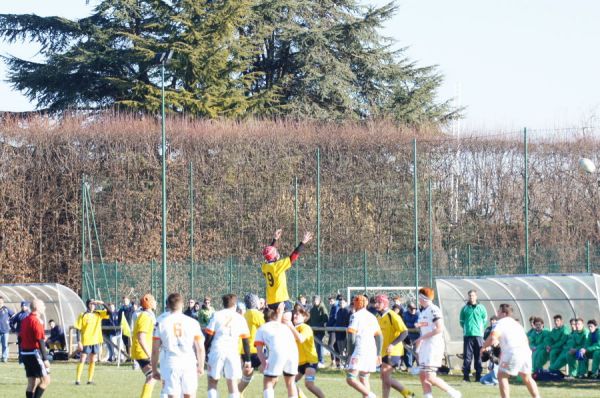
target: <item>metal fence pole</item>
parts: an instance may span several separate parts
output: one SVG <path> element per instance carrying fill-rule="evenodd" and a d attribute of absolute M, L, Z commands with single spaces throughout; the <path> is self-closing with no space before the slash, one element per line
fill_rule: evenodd
<path fill-rule="evenodd" d="M 471 245 L 469 244 L 467 248 L 467 276 L 471 276 Z"/>
<path fill-rule="evenodd" d="M 586 242 L 586 271 L 587 273 L 591 273 L 591 269 L 590 252 L 590 242 L 588 239 Z"/>
<path fill-rule="evenodd" d="M 84 297 L 83 292 L 84 294 L 84 272 L 86 252 L 85 229 L 85 220 L 87 216 L 86 212 L 85 199 L 85 180 L 82 176 L 81 191 L 81 236 L 82 252 L 81 275 L 81 281 L 82 285 L 81 290 L 82 297 Z M 88 293 L 89 295 L 89 288 Z"/>
<path fill-rule="evenodd" d="M 194 292 L 195 275 L 194 256 L 194 195 L 194 186 L 193 181 L 194 177 L 193 170 L 193 163 L 194 162 L 190 161 L 189 168 L 189 189 L 190 211 L 190 297 L 191 298 L 195 297 Z"/>
<path fill-rule="evenodd" d="M 365 292 L 366 292 L 368 285 L 368 275 L 367 256 L 367 252 L 365 249 L 363 252 L 363 276 L 364 286 Z"/>
<path fill-rule="evenodd" d="M 432 244 L 433 246 L 432 227 L 432 189 L 431 178 L 429 178 L 428 183 L 428 204 L 429 226 L 429 254 L 428 258 L 429 266 L 429 285 L 433 288 L 433 251 Z"/>
<path fill-rule="evenodd" d="M 299 243 L 298 239 L 298 180 L 296 176 L 294 178 L 294 229 L 295 243 L 295 247 L 297 247 Z M 299 268 L 297 265 L 295 268 L 295 285 L 296 299 L 299 295 Z"/>
<path fill-rule="evenodd" d="M 317 294 L 321 296 L 321 238 L 320 234 L 321 220 L 321 214 L 320 191 L 320 166 L 320 149 L 321 148 L 317 147 L 316 155 L 317 163 L 317 181 L 316 192 L 317 196 L 316 200 L 317 208 L 317 230 L 316 234 L 317 246 L 317 262 L 316 266 L 317 268 L 316 272 L 317 284 Z"/>
<path fill-rule="evenodd" d="M 114 294 L 115 300 L 115 305 L 116 305 L 118 298 L 118 262 L 115 261 L 114 270 L 115 283 L 114 281 L 115 292 Z"/>
<path fill-rule="evenodd" d="M 527 128 L 524 128 L 524 206 L 525 228 L 525 264 L 526 274 L 530 274 L 529 255 L 529 230 L 528 209 L 529 205 L 528 198 L 528 147 Z"/>
<path fill-rule="evenodd" d="M 417 141 L 415 137 L 413 140 L 413 148 L 414 162 L 413 166 L 414 170 L 413 178 L 414 200 L 414 251 L 415 273 L 415 287 L 416 289 L 415 294 L 418 295 L 419 283 L 419 255 L 418 248 L 419 250 L 418 221 L 418 175 L 417 152 Z"/>

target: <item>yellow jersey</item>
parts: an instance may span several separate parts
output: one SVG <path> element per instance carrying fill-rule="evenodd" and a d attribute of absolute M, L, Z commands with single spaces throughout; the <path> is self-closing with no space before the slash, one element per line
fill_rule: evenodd
<path fill-rule="evenodd" d="M 404 353 L 404 347 L 402 342 L 396 344 L 392 350 L 391 354 L 387 354 L 387 348 L 399 335 L 408 330 L 401 317 L 392 310 L 388 310 L 384 315 L 378 314 L 377 315 L 379 325 L 382 332 L 383 340 L 381 356 L 391 355 L 392 356 L 402 356 Z"/>
<path fill-rule="evenodd" d="M 145 345 L 150 354 L 152 349 L 152 341 L 154 329 L 156 321 L 154 313 L 150 311 L 142 311 L 135 322 L 132 338 L 131 353 L 132 359 L 140 360 L 141 359 L 150 359 L 149 357 L 143 349 L 138 338 L 138 333 L 145 333 L 144 339 Z"/>
<path fill-rule="evenodd" d="M 317 352 L 315 347 L 314 336 L 312 328 L 308 325 L 303 323 L 296 326 L 296 330 L 305 338 L 304 342 L 300 343 L 299 341 L 296 341 L 298 348 L 299 359 L 298 364 L 301 365 L 309 363 L 310 364 L 314 364 L 318 363 L 318 359 Z"/>
<path fill-rule="evenodd" d="M 249 335 L 248 342 L 250 346 L 250 354 L 256 354 L 257 350 L 254 343 L 256 332 L 260 326 L 262 326 L 265 322 L 263 313 L 256 309 L 249 309 L 244 313 L 244 317 L 248 326 L 249 331 Z M 239 350 L 240 354 L 243 354 L 243 346 L 240 338 L 239 346 Z"/>
<path fill-rule="evenodd" d="M 99 310 L 91 312 L 87 311 L 80 314 L 75 323 L 74 327 L 81 332 L 81 342 L 83 346 L 89 346 L 103 343 L 102 326 L 102 320 L 110 318 L 106 310 Z"/>
<path fill-rule="evenodd" d="M 289 300 L 289 296 L 287 288 L 287 280 L 285 271 L 289 269 L 292 265 L 290 257 L 287 257 L 271 263 L 263 263 L 261 269 L 266 281 L 266 303 L 271 304 L 283 302 Z"/>

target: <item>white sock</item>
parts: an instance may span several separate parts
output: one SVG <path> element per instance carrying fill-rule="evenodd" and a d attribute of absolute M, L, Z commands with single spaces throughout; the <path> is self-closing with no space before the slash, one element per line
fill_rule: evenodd
<path fill-rule="evenodd" d="M 230 398 L 239 398 L 240 395 L 239 392 L 237 393 L 232 393 L 227 396 Z M 209 398 L 211 398 L 210 395 Z"/>
<path fill-rule="evenodd" d="M 218 398 L 218 393 L 216 389 L 212 388 L 208 389 L 207 397 L 210 398 Z"/>
<path fill-rule="evenodd" d="M 433 394 L 431 392 L 429 393 L 425 393 L 423 396 L 423 398 L 433 398 Z"/>
<path fill-rule="evenodd" d="M 274 392 L 273 388 L 268 388 L 263 391 L 263 397 L 266 398 L 275 398 Z"/>
<path fill-rule="evenodd" d="M 451 398 L 461 398 L 462 396 L 462 394 L 457 390 L 453 388 L 450 388 L 447 392 Z"/>
<path fill-rule="evenodd" d="M 370 398 L 376 398 L 376 394 L 372 392 L 370 392 L 368 396 Z"/>

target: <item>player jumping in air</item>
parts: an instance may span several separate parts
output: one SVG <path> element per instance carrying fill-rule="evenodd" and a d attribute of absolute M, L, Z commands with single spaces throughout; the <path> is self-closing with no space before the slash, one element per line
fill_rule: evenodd
<path fill-rule="evenodd" d="M 222 297 L 223 309 L 214 313 L 210 320 L 205 332 L 207 336 L 205 345 L 208 353 L 208 398 L 218 398 L 217 387 L 218 381 L 223 374 L 226 380 L 230 398 L 239 398 L 238 383 L 242 376 L 242 369 L 238 349 L 238 341 L 242 339 L 244 367 L 246 370 L 252 368 L 250 354 L 249 340 L 250 334 L 248 326 L 243 316 L 236 312 L 237 302 L 237 296 L 233 294 L 227 294 Z"/>
<path fill-rule="evenodd" d="M 348 363 L 346 380 L 348 385 L 360 392 L 362 397 L 375 398 L 376 396 L 370 389 L 369 378 L 369 374 L 376 371 L 377 366 L 381 364 L 381 358 L 380 353 L 382 348 L 383 340 L 378 322 L 374 315 L 369 312 L 366 308 L 368 303 L 367 297 L 363 295 L 358 295 L 354 297 L 353 302 L 355 313 L 351 316 L 349 325 L 347 329 L 347 350 L 349 359 Z"/>
<path fill-rule="evenodd" d="M 270 309 L 277 310 L 279 303 L 284 303 L 284 313 L 291 313 L 293 308 L 292 304 L 289 300 L 286 275 L 285 271 L 291 268 L 292 264 L 297 260 L 304 245 L 312 240 L 312 233 L 306 232 L 301 242 L 289 257 L 281 258 L 276 246 L 277 242 L 281 236 L 283 230 L 279 229 L 275 231 L 271 244 L 263 249 L 263 254 L 265 261 L 261 267 L 266 283 L 266 301 L 267 305 Z"/>
<path fill-rule="evenodd" d="M 461 398 L 462 394 L 457 390 L 448 385 L 446 382 L 437 376 L 437 369 L 441 367 L 445 349 L 444 338 L 443 340 L 444 325 L 440 308 L 433 304 L 434 292 L 431 288 L 425 287 L 419 289 L 418 300 L 419 304 L 422 309 L 419 316 L 418 321 L 415 325 L 420 328 L 421 335 L 414 343 L 418 356 L 418 362 L 420 370 L 420 379 L 424 393 L 423 398 L 433 398 L 432 386 L 436 386 L 447 393 L 452 398 Z"/>

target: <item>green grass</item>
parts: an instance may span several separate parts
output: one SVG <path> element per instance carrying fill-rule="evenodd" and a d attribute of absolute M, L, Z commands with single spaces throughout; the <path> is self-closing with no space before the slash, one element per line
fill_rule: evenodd
<path fill-rule="evenodd" d="M 99 365 L 96 370 L 96 386 L 86 386 L 87 366 L 84 372 L 84 385 L 74 386 L 75 363 L 52 363 L 52 383 L 44 397 L 48 398 L 83 397 L 87 398 L 104 397 L 114 398 L 125 397 L 129 398 L 139 396 L 144 378 L 139 370 L 133 370 L 130 365 L 119 368 L 111 365 Z M 566 382 L 541 385 L 541 395 L 545 398 L 580 398 L 600 397 L 598 382 L 585 381 L 577 382 Z M 26 381 L 24 371 L 15 361 L 6 364 L 0 363 L 0 398 L 14 398 L 24 396 Z M 318 373 L 317 382 L 328 398 L 348 398 L 359 397 L 358 393 L 347 387 L 342 371 L 324 370 Z M 483 386 L 476 383 L 462 384 L 460 376 L 448 376 L 443 377 L 461 391 L 465 398 L 483 398 L 499 396 L 497 387 Z M 245 394 L 245 398 L 262 398 L 262 377 L 257 375 Z M 422 394 L 418 378 L 402 373 L 395 376 L 418 394 L 421 398 Z M 512 385 L 512 397 L 529 397 L 523 385 Z M 206 375 L 200 378 L 198 397 L 206 397 Z M 371 384 L 374 391 L 379 394 L 381 390 L 378 375 L 372 375 Z M 281 381 L 276 388 L 276 397 L 286 397 Z M 220 382 L 220 397 L 227 397 L 224 382 Z M 434 390 L 435 397 L 446 397 L 443 393 Z M 158 388 L 152 396 L 159 397 Z M 393 393 L 391 397 L 399 397 L 399 393 Z"/>

